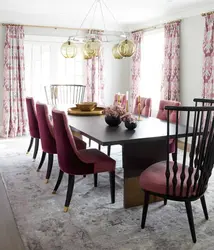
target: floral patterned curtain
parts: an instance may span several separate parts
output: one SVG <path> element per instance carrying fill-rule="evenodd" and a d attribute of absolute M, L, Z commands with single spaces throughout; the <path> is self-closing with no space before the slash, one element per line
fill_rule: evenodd
<path fill-rule="evenodd" d="M 4 72 L 3 95 L 3 126 L 2 137 L 6 138 L 20 136 L 26 134 L 26 129 L 27 123 L 26 116 L 25 97 L 24 95 L 25 91 L 24 80 L 25 76 L 24 55 L 24 31 L 23 26 L 19 26 L 8 25 L 6 28 L 6 35 L 4 49 Z"/>
<path fill-rule="evenodd" d="M 203 97 L 209 99 L 210 99 L 214 98 L 214 14 L 209 14 L 205 16 L 205 26 L 204 37 L 203 48 L 204 56 L 203 75 Z"/>
<path fill-rule="evenodd" d="M 131 67 L 131 75 L 130 98 L 130 106 L 131 110 L 133 110 L 132 107 L 134 105 L 134 101 L 136 98 L 140 93 L 140 89 L 141 71 L 141 50 L 142 32 L 140 31 L 138 32 L 136 32 L 132 33 L 132 38 L 134 42 L 136 45 L 136 51 L 134 55 L 132 56 Z"/>
<path fill-rule="evenodd" d="M 101 52 L 99 57 L 95 57 L 91 59 L 88 59 L 86 63 L 87 80 L 86 83 L 86 100 L 96 102 L 101 105 L 104 105 L 104 86 L 105 88 L 104 81 L 103 73 L 104 59 L 104 49 L 102 46 Z M 99 36 L 99 40 L 102 40 L 102 38 L 103 37 Z"/>
<path fill-rule="evenodd" d="M 179 101 L 180 97 L 180 21 L 176 21 L 176 22 L 165 24 L 164 28 L 165 36 L 165 46 L 164 55 L 163 76 L 163 80 L 161 88 L 161 91 L 162 99 L 168 100 Z"/>

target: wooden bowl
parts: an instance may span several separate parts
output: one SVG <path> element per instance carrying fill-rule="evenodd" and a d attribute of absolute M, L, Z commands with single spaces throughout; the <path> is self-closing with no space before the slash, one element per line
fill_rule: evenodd
<path fill-rule="evenodd" d="M 84 103 L 76 104 L 76 107 L 82 111 L 92 111 L 96 108 L 97 104 L 98 103 L 92 102 L 82 102 Z"/>

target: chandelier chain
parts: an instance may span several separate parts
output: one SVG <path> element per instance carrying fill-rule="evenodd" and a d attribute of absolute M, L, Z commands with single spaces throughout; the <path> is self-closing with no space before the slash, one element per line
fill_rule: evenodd
<path fill-rule="evenodd" d="M 102 2 L 111 15 L 115 22 L 117 23 L 118 27 L 121 27 L 120 24 L 115 17 L 113 13 L 109 8 L 104 1 L 105 0 L 99 0 L 102 1 Z M 127 37 L 124 31 L 121 29 L 121 33 L 125 36 Z"/>
<path fill-rule="evenodd" d="M 77 36 L 84 23 L 89 15 L 95 4 L 97 4 L 97 0 L 95 0 L 88 11 L 80 26 L 79 30 L 77 30 L 76 35 Z"/>
<path fill-rule="evenodd" d="M 100 9 L 102 17 L 104 28 L 105 31 L 106 29 L 106 24 L 105 23 L 103 10 L 102 6 L 101 1 L 99 1 L 100 7 Z M 106 34 L 106 40 L 108 43 L 108 38 Z"/>

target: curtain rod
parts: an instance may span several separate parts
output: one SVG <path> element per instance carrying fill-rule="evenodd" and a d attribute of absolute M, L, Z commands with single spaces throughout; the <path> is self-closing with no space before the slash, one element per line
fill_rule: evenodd
<path fill-rule="evenodd" d="M 132 33 L 136 33 L 137 32 L 151 30 L 155 29 L 164 28 L 162 27 L 166 24 L 170 24 L 178 22 L 181 22 L 182 20 L 183 19 L 179 19 L 177 20 L 172 21 L 170 22 L 164 23 L 157 25 L 149 27 L 136 30 L 132 31 Z"/>
<path fill-rule="evenodd" d="M 214 11 L 210 11 L 212 12 L 203 13 L 200 15 L 205 16 L 209 15 L 214 14 Z"/>
<path fill-rule="evenodd" d="M 2 23 L 2 26 L 12 25 L 15 26 L 23 26 L 27 27 L 40 28 L 48 28 L 57 29 L 61 29 L 76 30 L 88 31 L 91 29 L 81 28 L 74 28 L 64 27 L 48 26 L 33 25 L 21 24 L 16 24 L 6 23 Z M 92 31 L 103 32 L 103 30 L 96 29 L 92 29 L 94 30 Z"/>

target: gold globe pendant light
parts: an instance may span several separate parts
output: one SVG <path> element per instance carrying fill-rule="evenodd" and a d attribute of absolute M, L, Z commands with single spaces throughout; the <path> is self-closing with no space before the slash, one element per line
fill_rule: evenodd
<path fill-rule="evenodd" d="M 121 56 L 126 57 L 130 57 L 135 53 L 136 47 L 136 46 L 131 40 L 125 39 L 125 40 L 120 42 L 118 46 L 118 51 L 120 55 L 121 53 Z"/>
<path fill-rule="evenodd" d="M 95 56 L 94 55 L 90 55 L 90 57 L 83 48 L 83 55 L 84 59 L 89 60 L 87 59 L 91 59 Z"/>
<path fill-rule="evenodd" d="M 98 39 L 94 38 L 91 38 L 87 41 L 86 42 L 84 46 L 84 53 L 90 57 L 96 56 L 97 58 L 100 54 L 101 48 L 101 43 Z"/>
<path fill-rule="evenodd" d="M 77 48 L 76 44 L 72 42 L 69 39 L 67 42 L 63 43 L 61 47 L 61 51 L 62 55 L 66 58 L 74 58 L 76 56 L 77 52 Z"/>
<path fill-rule="evenodd" d="M 112 53 L 115 59 L 121 59 L 124 57 L 119 53 L 118 49 L 118 45 L 120 44 L 115 44 L 117 45 L 114 45 L 112 49 Z"/>

